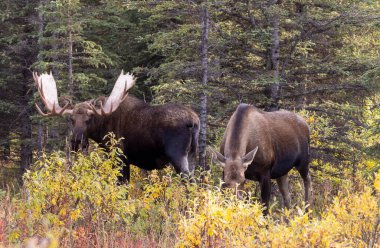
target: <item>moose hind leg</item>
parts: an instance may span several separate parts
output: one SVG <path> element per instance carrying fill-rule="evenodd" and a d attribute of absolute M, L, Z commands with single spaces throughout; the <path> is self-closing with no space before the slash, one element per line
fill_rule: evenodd
<path fill-rule="evenodd" d="M 279 187 L 279 189 L 283 198 L 284 203 L 285 207 L 289 209 L 291 205 L 291 199 L 289 189 L 288 176 L 287 174 L 281 177 L 276 179 Z"/>
<path fill-rule="evenodd" d="M 305 192 L 305 203 L 309 205 L 311 204 L 311 193 L 312 189 L 311 182 L 311 178 L 310 173 L 306 173 L 308 174 L 304 177 L 303 177 Z"/>
<path fill-rule="evenodd" d="M 187 156 L 188 166 L 190 173 L 193 173 L 195 169 L 197 161 L 196 154 L 197 156 L 196 151 L 191 151 L 193 150 L 189 151 L 189 152 Z"/>
<path fill-rule="evenodd" d="M 310 205 L 311 203 L 311 194 L 312 188 L 311 181 L 311 177 L 310 175 L 308 166 L 304 166 L 306 167 L 302 167 L 299 169 L 298 170 L 303 180 L 305 193 L 305 204 Z"/>

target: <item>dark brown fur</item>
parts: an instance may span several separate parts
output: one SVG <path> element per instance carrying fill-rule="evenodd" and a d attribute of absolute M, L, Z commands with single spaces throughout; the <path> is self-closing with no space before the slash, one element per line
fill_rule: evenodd
<path fill-rule="evenodd" d="M 178 173 L 190 174 L 195 168 L 199 128 L 199 119 L 196 113 L 189 108 L 179 105 L 171 104 L 152 106 L 132 96 L 127 96 L 126 100 L 120 104 L 119 108 L 109 116 L 102 117 L 88 114 L 89 106 L 85 103 L 78 104 L 74 107 L 72 116 L 73 128 L 72 145 L 73 149 L 78 149 L 81 145 L 85 148 L 88 143 L 88 138 L 92 139 L 98 143 L 104 145 L 103 137 L 109 132 L 114 132 L 117 138 L 124 138 L 122 148 L 128 159 L 122 159 L 126 165 L 123 171 L 124 178 L 129 180 L 129 165 L 133 164 L 146 170 L 161 169 L 170 162 Z"/>
<path fill-rule="evenodd" d="M 309 203 L 310 191 L 309 158 L 309 127 L 303 118 L 291 112 L 283 110 L 271 112 L 265 112 L 260 110 L 253 106 L 245 104 L 240 104 L 230 119 L 227 126 L 220 148 L 221 154 L 217 154 L 218 162 L 224 166 L 224 171 L 223 175 L 226 187 L 238 188 L 242 189 L 244 183 L 246 179 L 255 180 L 260 182 L 262 201 L 267 208 L 269 203 L 271 187 L 270 179 L 277 179 L 286 207 L 290 207 L 290 198 L 287 179 L 287 173 L 294 167 L 298 170 L 304 181 L 305 189 L 305 201 Z M 257 152 L 253 151 L 258 146 Z"/>

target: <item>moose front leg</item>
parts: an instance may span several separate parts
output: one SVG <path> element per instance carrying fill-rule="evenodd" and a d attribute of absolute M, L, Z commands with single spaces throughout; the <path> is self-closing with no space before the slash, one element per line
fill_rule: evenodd
<path fill-rule="evenodd" d="M 270 176 L 262 176 L 260 180 L 261 196 L 261 201 L 265 208 L 263 212 L 265 216 L 266 215 L 267 215 L 269 211 L 269 204 L 271 191 L 271 187 Z"/>
<path fill-rule="evenodd" d="M 128 159 L 123 155 L 120 155 L 121 162 L 120 167 L 121 165 L 121 174 L 118 178 L 119 183 L 122 184 L 126 182 L 130 183 L 130 163 Z"/>

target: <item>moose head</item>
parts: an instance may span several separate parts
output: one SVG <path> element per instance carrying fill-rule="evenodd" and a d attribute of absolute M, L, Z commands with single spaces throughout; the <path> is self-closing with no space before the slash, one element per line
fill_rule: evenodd
<path fill-rule="evenodd" d="M 258 149 L 257 147 L 246 154 L 242 157 L 236 156 L 235 157 L 225 156 L 211 148 L 212 154 L 212 160 L 214 164 L 220 165 L 223 169 L 223 180 L 224 182 L 222 186 L 225 188 L 231 188 L 237 190 L 243 190 L 243 187 L 246 180 L 245 175 L 246 170 L 247 170 L 249 165 L 251 165 L 254 159 Z"/>
<path fill-rule="evenodd" d="M 88 146 L 89 131 L 93 128 L 95 116 L 100 117 L 104 117 L 108 116 L 116 110 L 125 99 L 130 88 L 134 86 L 135 82 L 135 79 L 131 73 L 124 74 L 122 70 L 109 97 L 100 97 L 97 99 L 83 102 L 73 105 L 69 102 L 62 107 L 60 105 L 58 101 L 58 96 L 56 83 L 52 74 L 43 73 L 42 75 L 37 75 L 39 74 L 33 71 L 33 77 L 37 87 L 40 96 L 48 112 L 44 113 L 36 103 L 36 107 L 39 113 L 44 116 L 52 116 L 69 115 L 72 123 L 72 129 L 71 148 L 75 151 L 82 149 L 86 149 Z"/>

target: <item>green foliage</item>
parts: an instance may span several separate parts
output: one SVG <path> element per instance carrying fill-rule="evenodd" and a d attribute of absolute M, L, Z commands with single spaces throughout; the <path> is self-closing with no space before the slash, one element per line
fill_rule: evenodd
<path fill-rule="evenodd" d="M 83 12 L 83 9 L 87 7 L 80 1 L 71 1 L 61 0 L 59 1 L 50 1 L 46 4 L 40 6 L 38 10 L 41 17 L 39 35 L 39 60 L 32 66 L 39 71 L 45 71 L 54 70 L 58 72 L 60 77 L 55 76 L 63 79 L 67 83 L 69 72 L 70 62 L 73 72 L 74 86 L 62 84 L 62 80 L 58 80 L 58 83 L 61 87 L 61 93 L 65 93 L 72 90 L 74 94 L 72 98 L 77 97 L 82 100 L 88 98 L 88 87 L 85 87 L 91 79 L 91 93 L 99 94 L 104 87 L 104 78 L 98 74 L 92 73 L 91 69 L 107 68 L 115 63 L 100 44 L 83 36 L 86 28 L 96 22 L 95 18 L 92 14 Z M 90 94 L 90 98 L 96 96 L 95 94 Z M 83 75 L 88 71 L 87 78 Z M 103 84 L 98 84 L 99 80 Z M 72 54 L 70 51 L 72 45 Z"/>

